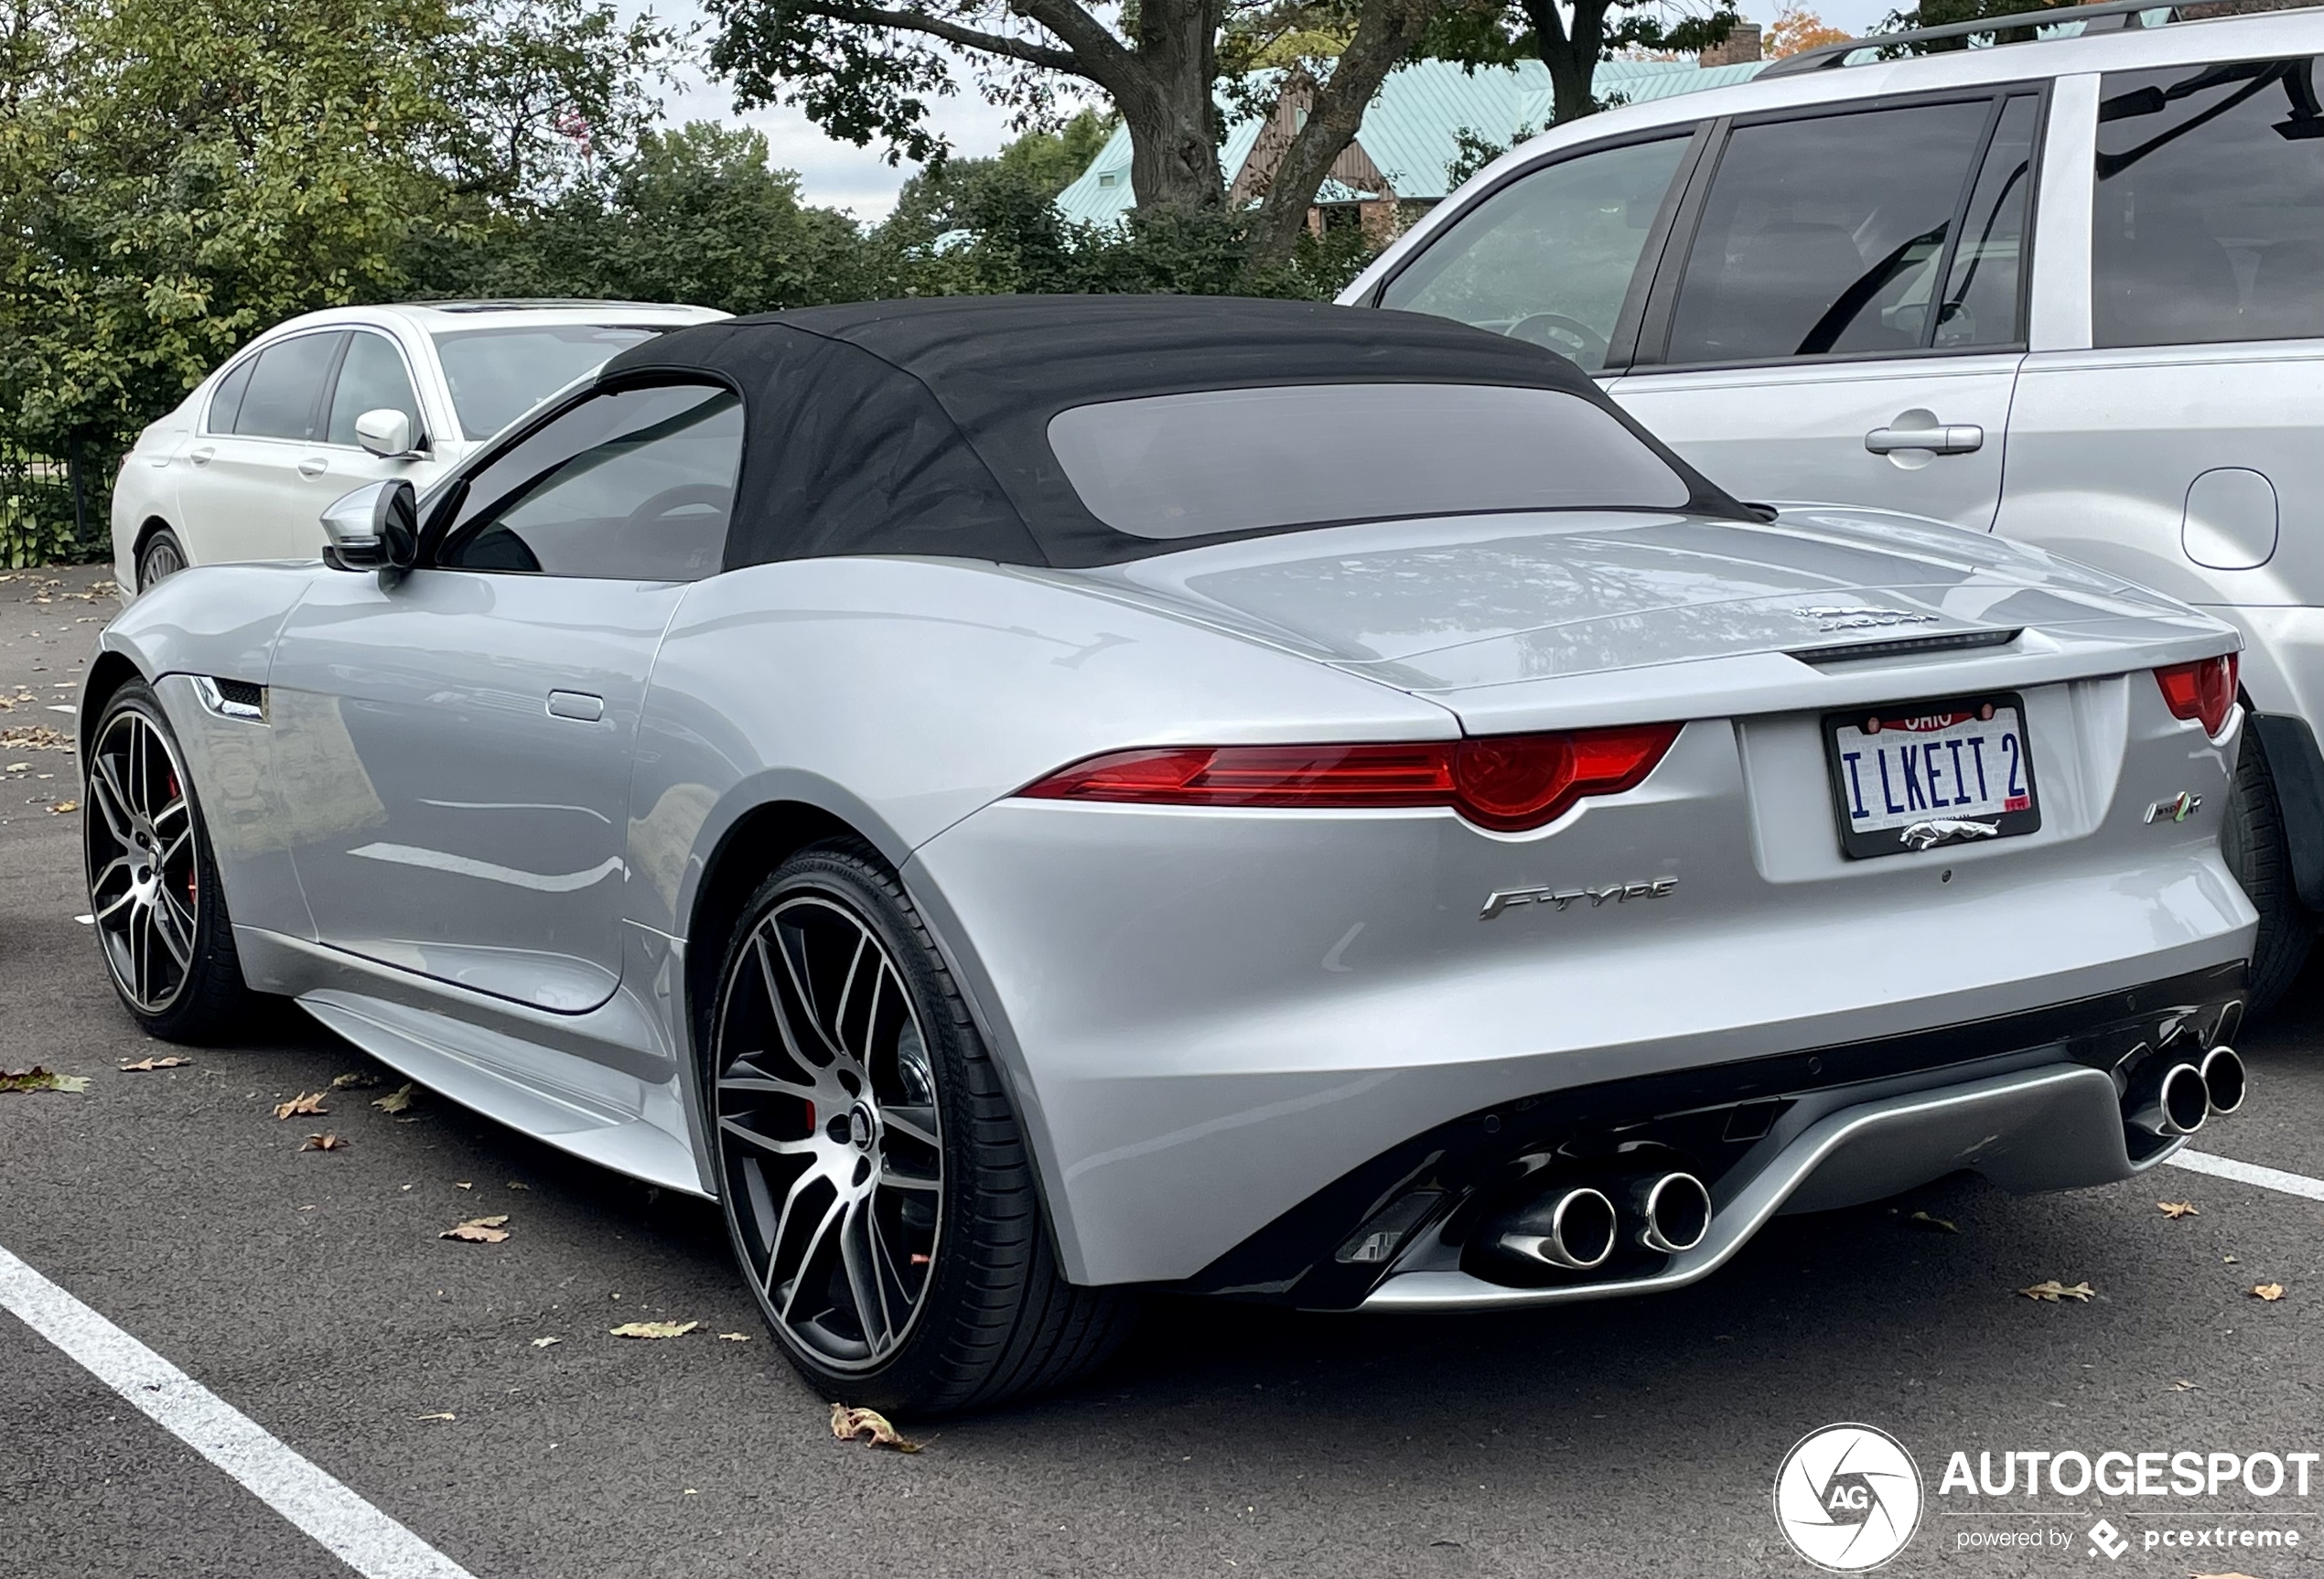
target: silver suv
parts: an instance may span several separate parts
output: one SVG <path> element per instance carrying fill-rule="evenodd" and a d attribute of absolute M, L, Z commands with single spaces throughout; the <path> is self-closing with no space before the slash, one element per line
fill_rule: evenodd
<path fill-rule="evenodd" d="M 1440 314 L 1547 344 L 1597 374 L 1618 401 L 1715 478 L 1747 498 L 1882 506 L 2036 543 L 2210 608 L 2243 629 L 2244 703 L 2254 713 L 2227 832 L 2231 859 L 2263 918 L 2252 983 L 2256 1004 L 2279 997 L 2299 970 L 2324 905 L 2324 767 L 2311 724 L 2324 709 L 2324 117 L 2316 83 L 2324 12 L 2298 11 L 2194 21 L 2136 3 L 2087 5 L 1857 41 L 1781 60 L 1752 83 L 1598 114 L 1536 138 L 1500 159 L 1413 228 L 1343 294 L 1343 302 Z"/>

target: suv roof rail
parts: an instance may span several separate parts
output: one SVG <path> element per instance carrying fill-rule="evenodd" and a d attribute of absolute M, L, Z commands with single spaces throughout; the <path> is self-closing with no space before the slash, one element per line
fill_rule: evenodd
<path fill-rule="evenodd" d="M 1802 51 L 1774 62 L 1759 73 L 1760 79 L 1797 74 L 1845 65 L 1851 56 L 1868 49 L 1888 50 L 1905 46 L 2008 31 L 2024 31 L 2071 22 L 2120 17 L 2119 27 L 2145 27 L 2144 14 L 2161 12 L 2170 18 L 2191 5 L 2143 0 L 2101 0 L 2097 3 L 2017 12 L 1921 28 L 1870 35 Z M 2217 0 L 2210 0 L 2202 8 L 2211 11 Z M 2039 42 L 2038 38 L 2012 42 Z"/>

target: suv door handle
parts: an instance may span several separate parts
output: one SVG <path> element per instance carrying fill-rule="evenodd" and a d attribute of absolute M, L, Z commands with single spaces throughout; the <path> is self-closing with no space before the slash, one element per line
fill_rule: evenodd
<path fill-rule="evenodd" d="M 585 722 L 597 722 L 603 718 L 606 705 L 602 697 L 595 694 L 564 690 L 551 690 L 547 699 L 547 712 L 552 716 Z"/>
<path fill-rule="evenodd" d="M 301 459 L 296 465 L 296 469 L 303 478 L 312 478 L 323 475 L 328 469 L 328 464 L 327 457 L 310 457 Z"/>
<path fill-rule="evenodd" d="M 1904 450 L 1926 450 L 1940 455 L 1972 453 L 1981 449 L 1985 435 L 1982 426 L 1975 424 L 1945 424 L 1925 428 L 1899 428 L 1885 426 L 1868 432 L 1864 438 L 1865 449 L 1878 456 Z"/>
<path fill-rule="evenodd" d="M 216 452 L 214 447 L 206 446 L 188 451 L 188 459 L 196 467 L 206 466 L 214 457 Z"/>

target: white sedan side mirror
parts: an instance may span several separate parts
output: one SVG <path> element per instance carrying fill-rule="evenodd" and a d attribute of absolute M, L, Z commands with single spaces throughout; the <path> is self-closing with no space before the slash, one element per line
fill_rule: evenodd
<path fill-rule="evenodd" d="M 361 413 L 355 421 L 355 434 L 364 450 L 382 458 L 394 459 L 409 458 L 414 456 L 412 424 L 407 414 L 393 408 L 379 408 Z"/>

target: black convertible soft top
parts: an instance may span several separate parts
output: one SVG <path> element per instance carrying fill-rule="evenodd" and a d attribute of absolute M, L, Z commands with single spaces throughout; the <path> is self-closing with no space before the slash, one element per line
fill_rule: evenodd
<path fill-rule="evenodd" d="M 745 447 L 725 566 L 844 554 L 929 554 L 1049 566 L 1101 565 L 1190 546 L 1217 537 L 1160 541 L 1115 530 L 1093 515 L 1072 487 L 1048 440 L 1049 420 L 1070 408 L 1144 397 L 1287 385 L 1371 383 L 1505 385 L 1565 392 L 1612 414 L 1684 479 L 1691 510 L 1747 520 L 1750 514 L 1641 430 L 1571 363 L 1543 348 L 1431 316 L 1290 301 L 1166 295 L 938 297 L 815 308 L 729 319 L 675 330 L 622 352 L 599 372 L 599 384 L 672 373 L 709 374 L 737 388 L 745 403 Z"/>

